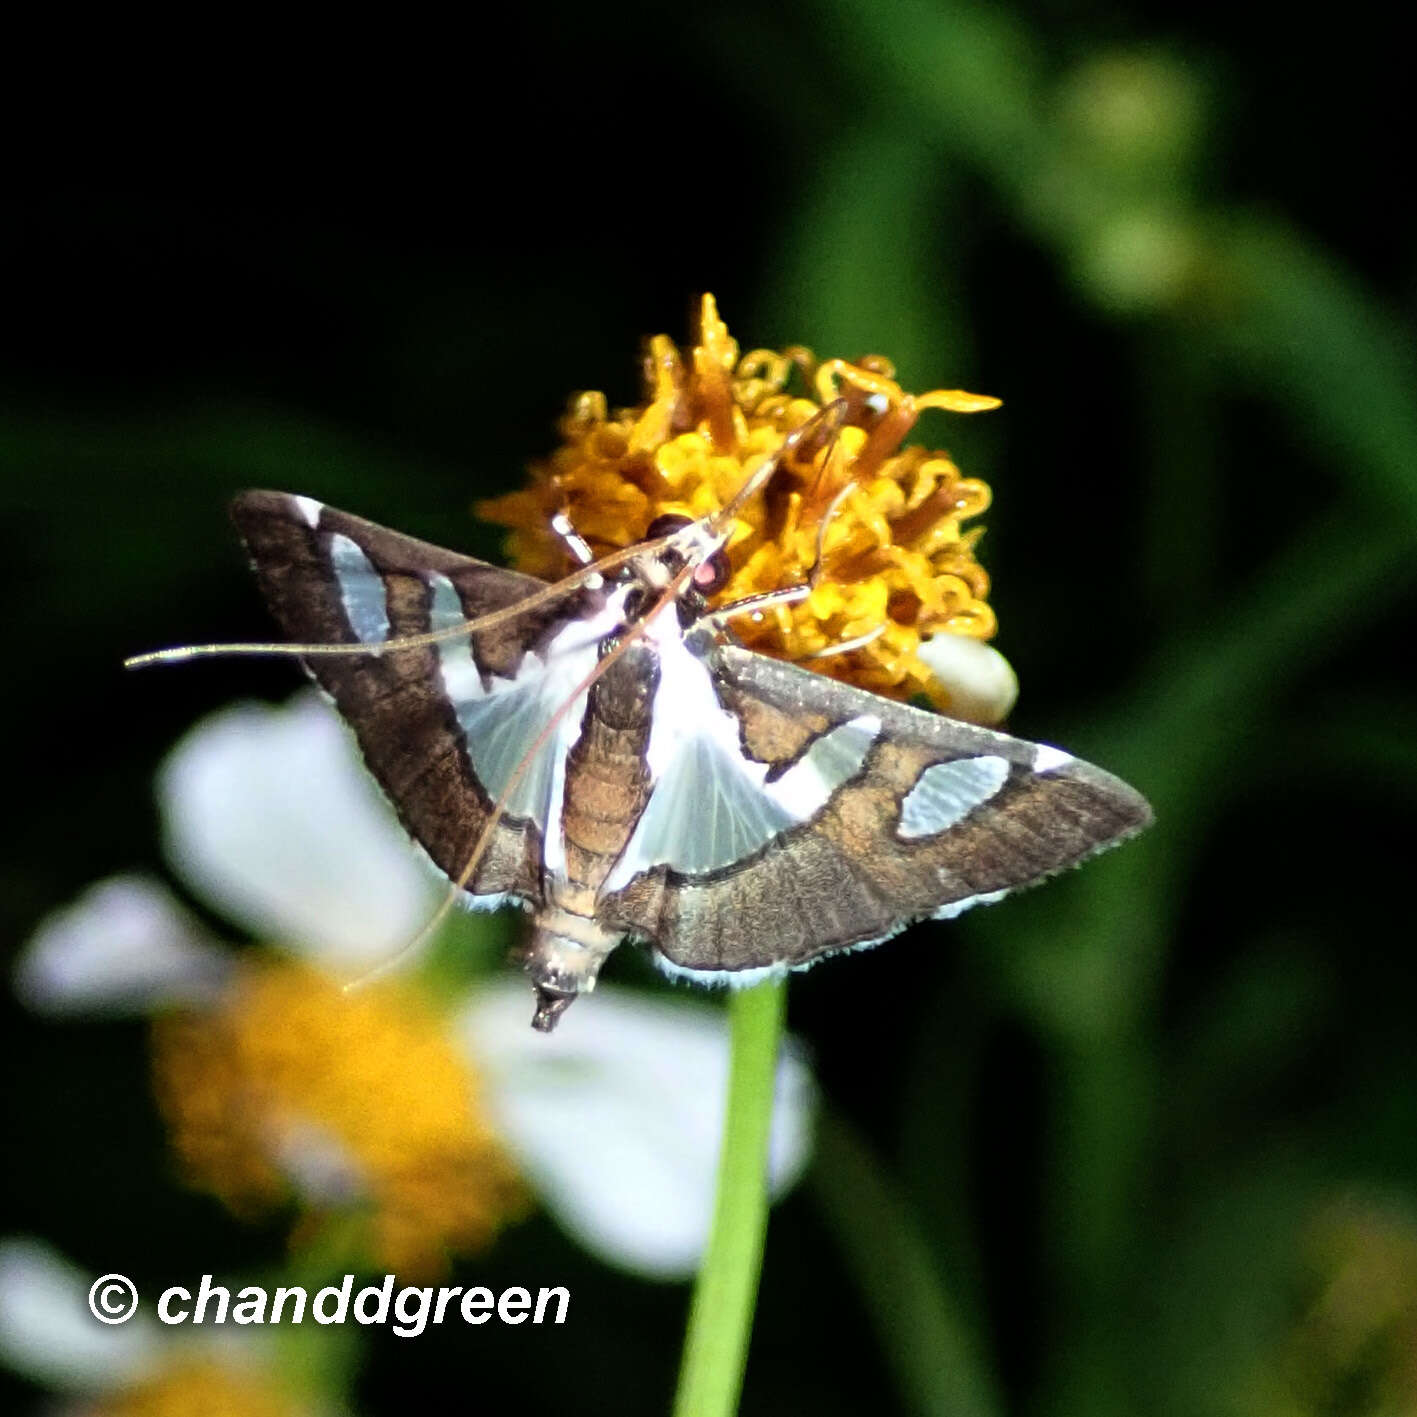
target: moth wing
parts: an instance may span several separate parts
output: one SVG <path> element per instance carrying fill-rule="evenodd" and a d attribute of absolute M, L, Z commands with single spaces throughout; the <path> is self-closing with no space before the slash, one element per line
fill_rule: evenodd
<path fill-rule="evenodd" d="M 434 645 L 361 655 L 311 656 L 304 664 L 354 730 L 366 762 L 412 835 L 442 871 L 456 878 L 466 865 L 498 794 L 555 709 L 546 663 L 535 653 L 579 599 L 575 593 L 489 629 Z M 251 491 L 238 496 L 231 510 L 269 608 L 292 642 L 377 645 L 392 638 L 446 628 L 509 606 L 545 588 L 545 583 L 408 537 L 310 499 L 277 492 Z M 541 898 L 541 848 L 551 789 L 551 745 L 532 761 L 468 889 L 492 903 L 506 892 L 536 904 Z"/>
<path fill-rule="evenodd" d="M 915 919 L 948 917 L 1060 871 L 1140 830 L 1151 818 L 1146 800 L 1120 779 L 1047 745 L 1036 744 L 888 700 L 786 663 L 728 645 L 711 647 L 706 658 L 721 705 L 736 720 L 743 759 L 766 766 L 765 780 L 781 782 L 825 743 L 854 752 L 864 734 L 869 738 L 846 780 L 838 780 L 850 761 L 833 751 L 839 774 L 799 818 L 735 859 L 704 869 L 667 851 L 602 901 L 604 923 L 648 938 L 671 969 L 710 975 L 806 964 L 832 951 L 880 941 Z M 700 808 L 685 800 L 679 810 L 691 819 Z"/>

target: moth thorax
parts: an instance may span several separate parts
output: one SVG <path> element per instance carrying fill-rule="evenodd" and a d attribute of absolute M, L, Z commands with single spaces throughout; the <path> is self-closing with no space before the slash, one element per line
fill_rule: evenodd
<path fill-rule="evenodd" d="M 532 980 L 536 994 L 536 1011 L 532 1021 L 534 1029 L 549 1032 L 579 993 L 592 991 L 601 965 L 621 939 L 621 934 L 606 931 L 591 919 L 557 908 L 550 908 L 539 912 L 534 918 L 531 939 L 521 952 L 523 967 Z"/>

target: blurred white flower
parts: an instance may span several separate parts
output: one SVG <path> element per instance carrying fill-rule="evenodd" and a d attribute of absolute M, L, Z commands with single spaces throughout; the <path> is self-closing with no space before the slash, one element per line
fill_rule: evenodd
<path fill-rule="evenodd" d="M 122 1325 L 101 1324 L 89 1311 L 88 1294 L 92 1280 L 50 1246 L 28 1237 L 0 1238 L 0 1361 L 43 1387 L 72 1400 L 58 1410 L 76 1417 L 99 1417 L 111 1408 L 125 1412 L 249 1412 L 271 1417 L 334 1417 L 328 1405 L 314 1407 L 278 1374 L 270 1344 L 248 1330 L 169 1331 L 141 1311 Z"/>
<path fill-rule="evenodd" d="M 693 1271 L 704 1246 L 714 1203 L 717 1152 L 725 1108 L 728 1043 L 723 1016 L 685 999 L 659 1001 L 602 985 L 583 1005 L 583 1016 L 545 1036 L 527 1028 L 524 989 L 506 980 L 475 994 L 461 1016 L 467 1049 L 477 1058 L 495 1118 L 532 1183 L 567 1228 L 591 1248 L 638 1272 L 669 1277 Z M 769 1165 L 775 1192 L 795 1182 L 809 1153 L 812 1080 L 797 1048 L 789 1043 L 778 1071 Z"/>
<path fill-rule="evenodd" d="M 358 760 L 350 737 L 333 712 L 312 692 L 281 708 L 252 703 L 235 705 L 206 719 L 180 741 L 158 771 L 158 792 L 166 857 L 192 893 L 257 938 L 274 941 L 336 971 L 355 973 L 384 959 L 417 934 L 439 892 L 431 866 L 415 850 Z"/>
<path fill-rule="evenodd" d="M 0 1240 L 0 1357 L 11 1367 L 45 1386 L 69 1392 L 96 1392 L 127 1385 L 151 1375 L 159 1360 L 162 1337 L 154 1320 L 141 1313 L 123 1325 L 103 1325 L 92 1316 L 86 1299 L 93 1276 L 86 1276 L 41 1241 L 18 1237 Z"/>
<path fill-rule="evenodd" d="M 223 949 L 205 938 L 202 931 L 160 882 L 141 876 L 115 877 L 91 886 L 72 904 L 44 918 L 15 966 L 15 990 L 22 1000 L 39 1011 L 89 1013 L 130 1012 L 164 1004 L 213 997 L 224 981 L 231 963 Z"/>
<path fill-rule="evenodd" d="M 427 1138 L 444 1137 L 448 1120 L 398 1089 L 440 1073 L 439 1042 L 462 1057 L 464 1101 L 491 1114 L 501 1139 L 563 1227 L 601 1258 L 639 1273 L 668 1278 L 693 1271 L 708 1231 L 727 1078 L 727 1021 L 717 1009 L 681 998 L 660 1001 L 604 983 L 548 1036 L 532 1032 L 530 991 L 518 980 L 487 981 L 432 1019 L 442 1038 L 418 1047 L 406 1009 L 387 1030 L 385 1052 L 349 1042 L 348 1028 L 374 1024 L 374 1003 L 361 1015 L 362 990 L 337 1012 L 288 985 L 237 969 L 237 954 L 216 947 L 163 887 L 141 877 L 106 881 L 42 924 L 17 965 L 17 988 L 34 1008 L 55 1013 L 187 1003 L 208 1009 L 246 989 L 270 1007 L 290 1007 L 251 1026 L 232 1022 L 232 1009 L 188 1029 L 188 1042 L 240 1059 L 244 1092 L 263 1080 L 262 1163 L 318 1207 L 358 1197 L 378 1181 L 407 1188 L 391 1163 L 376 1179 L 369 1168 L 397 1151 L 394 1125 L 423 1125 Z M 439 902 L 446 884 L 414 850 L 360 765 L 351 740 L 331 711 L 311 693 L 282 708 L 241 704 L 205 720 L 179 743 L 158 774 L 167 855 L 194 897 L 333 979 L 390 956 L 413 936 Z M 772 1145 L 771 1185 L 778 1194 L 795 1182 L 809 1155 L 813 1087 L 800 1051 L 789 1044 L 780 1063 Z M 291 1079 L 302 1056 L 320 1048 L 360 1066 L 343 1080 L 328 1056 L 315 1059 L 310 1078 Z M 221 1151 L 203 1154 L 214 1173 L 239 1186 L 247 1162 Z M 168 1049 L 194 1067 L 191 1048 Z M 207 1098 L 211 1072 L 195 1075 Z"/>

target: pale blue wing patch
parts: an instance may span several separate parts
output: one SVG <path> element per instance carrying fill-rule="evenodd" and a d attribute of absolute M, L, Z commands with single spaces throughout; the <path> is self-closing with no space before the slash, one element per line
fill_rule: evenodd
<path fill-rule="evenodd" d="M 512 678 L 484 677 L 475 662 L 468 637 L 452 638 L 437 645 L 442 683 L 464 735 L 469 760 L 488 798 L 502 803 L 507 816 L 533 821 L 543 834 L 547 867 L 556 870 L 565 856 L 559 830 L 548 831 L 548 823 L 559 822 L 566 756 L 579 736 L 585 709 L 585 692 L 568 704 L 572 692 L 597 664 L 599 643 L 621 618 L 617 600 L 595 617 L 569 622 L 548 644 L 543 656 L 528 653 Z M 444 575 L 429 572 L 426 578 L 432 592 L 430 629 L 448 629 L 467 623 L 457 591 Z M 559 709 L 565 711 L 549 734 L 545 731 Z"/>
<path fill-rule="evenodd" d="M 384 581 L 357 543 L 344 535 L 336 533 L 330 538 L 330 558 L 346 617 L 355 635 L 361 642 L 373 644 L 389 639 L 390 627 L 387 612 L 387 596 Z"/>
<path fill-rule="evenodd" d="M 873 715 L 862 715 L 839 725 L 816 740 L 805 755 L 777 779 L 764 784 L 763 791 L 798 822 L 816 814 L 839 788 L 859 772 L 872 745 L 881 732 L 881 720 Z"/>
<path fill-rule="evenodd" d="M 901 805 L 898 835 L 905 840 L 938 835 L 954 826 L 972 811 L 994 796 L 1008 779 L 1010 764 L 1007 759 L 993 754 L 933 764 L 922 772 Z"/>
<path fill-rule="evenodd" d="M 661 679 L 656 692 L 647 758 L 654 785 L 648 804 L 601 891 L 617 891 L 637 875 L 662 865 L 684 875 L 703 875 L 725 868 L 754 854 L 775 837 L 809 820 L 824 808 L 834 793 L 860 770 L 882 727 L 878 718 L 866 715 L 842 724 L 818 738 L 790 769 L 769 782 L 769 765 L 744 756 L 737 721 L 719 702 L 708 669 L 675 632 L 659 636 Z"/>

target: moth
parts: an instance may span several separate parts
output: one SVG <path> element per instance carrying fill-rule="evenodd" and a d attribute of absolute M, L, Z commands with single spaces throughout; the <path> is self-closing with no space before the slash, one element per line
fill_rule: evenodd
<path fill-rule="evenodd" d="M 698 981 L 742 983 L 884 940 L 919 918 L 948 918 L 1073 865 L 1141 829 L 1151 817 L 1145 799 L 1121 780 L 1064 752 L 887 699 L 736 645 L 706 599 L 726 572 L 713 522 L 651 528 L 648 541 L 549 592 L 546 583 L 397 533 L 305 497 L 257 490 L 239 496 L 232 513 L 274 617 L 292 641 L 357 650 L 308 655 L 304 663 L 353 729 L 366 761 L 411 835 L 475 907 L 520 903 L 532 920 L 522 960 L 535 990 L 534 1027 L 548 1032 L 625 938 L 645 943 L 664 972 Z"/>

